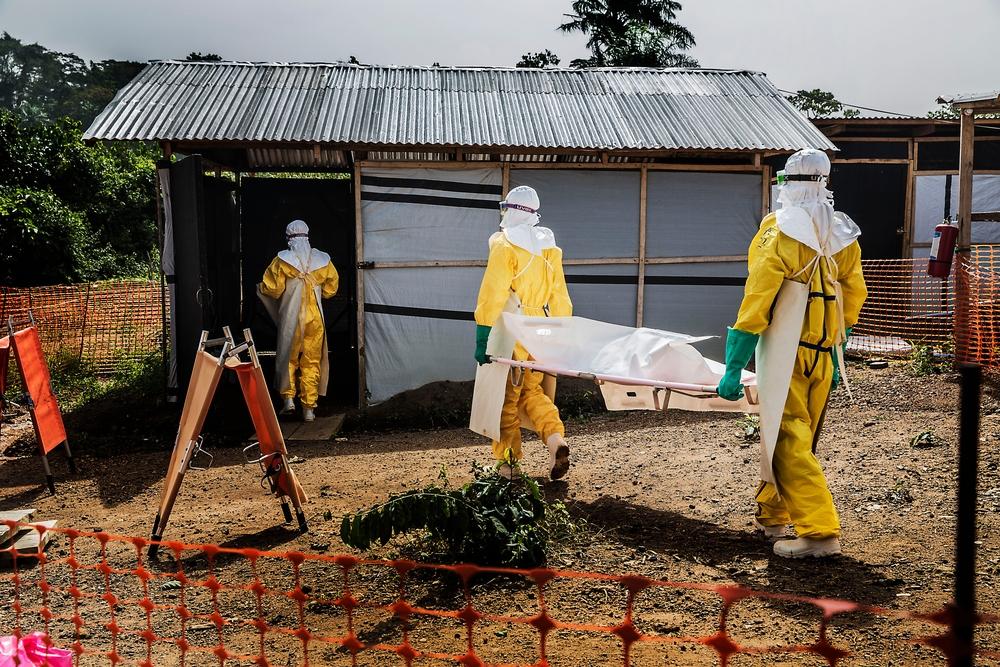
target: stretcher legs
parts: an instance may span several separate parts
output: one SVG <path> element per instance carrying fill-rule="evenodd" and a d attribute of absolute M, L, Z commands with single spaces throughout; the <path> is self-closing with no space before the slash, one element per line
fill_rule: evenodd
<path fill-rule="evenodd" d="M 51 495 L 55 495 L 56 494 L 53 475 L 46 455 L 42 453 L 41 458 L 46 479 L 46 483 Z"/>

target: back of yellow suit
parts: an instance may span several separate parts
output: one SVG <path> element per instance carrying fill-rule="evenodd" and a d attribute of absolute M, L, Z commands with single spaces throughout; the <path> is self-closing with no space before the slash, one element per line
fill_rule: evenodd
<path fill-rule="evenodd" d="M 305 273 L 280 257 L 276 257 L 266 269 L 260 288 L 263 295 L 279 300 L 285 292 L 287 280 L 300 279 L 305 282 L 296 330 L 293 336 L 288 364 L 288 386 L 280 390 L 283 398 L 294 398 L 296 394 L 296 372 L 298 371 L 299 398 L 305 408 L 315 408 L 317 402 L 325 331 L 322 313 L 316 295 L 317 286 L 323 299 L 336 295 L 339 285 L 339 276 L 333 264 L 329 262 L 317 269 Z"/>
<path fill-rule="evenodd" d="M 513 291 L 521 302 L 521 314 L 532 316 L 568 317 L 572 315 L 572 305 L 566 285 L 562 264 L 562 252 L 557 246 L 542 249 L 540 254 L 534 254 L 510 242 L 502 231 L 491 236 L 489 244 L 489 259 L 478 296 L 475 318 L 477 324 L 492 327 L 500 317 Z M 564 435 L 564 427 L 556 407 L 542 389 L 543 373 L 525 370 L 518 385 L 514 383 L 514 372 L 508 377 L 500 427 L 501 439 L 492 443 L 493 454 L 498 461 L 506 460 L 509 454 L 516 461 L 522 457 L 519 409 L 523 407 L 535 426 L 543 443 L 553 434 Z M 519 343 L 513 353 L 515 360 L 525 360 L 530 357 Z"/>
<path fill-rule="evenodd" d="M 817 251 L 778 230 L 775 214 L 765 217 L 748 250 L 748 276 L 744 296 L 734 328 L 752 334 L 761 334 L 769 326 L 773 305 L 784 279 L 804 283 L 811 279 L 808 302 L 799 345 L 772 462 L 777 487 L 762 481 L 756 494 L 758 522 L 764 526 L 783 526 L 793 524 L 799 537 L 817 538 L 838 537 L 840 533 L 839 519 L 823 472 L 815 454 L 815 446 L 824 415 L 834 373 L 832 347 L 840 338 L 840 320 L 835 299 L 835 280 L 842 288 L 844 323 L 848 329 L 856 323 L 867 293 L 862 273 L 860 248 L 856 239 L 833 256 L 835 268 L 825 261 L 816 261 Z"/>

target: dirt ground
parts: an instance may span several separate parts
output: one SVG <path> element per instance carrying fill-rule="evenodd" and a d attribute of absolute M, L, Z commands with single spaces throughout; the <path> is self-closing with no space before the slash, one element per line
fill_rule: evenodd
<path fill-rule="evenodd" d="M 788 561 L 772 557 L 770 545 L 752 533 L 753 496 L 758 476 L 757 445 L 743 442 L 744 424 L 735 416 L 686 413 L 603 413 L 567 422 L 573 465 L 566 481 L 544 483 L 546 497 L 563 500 L 584 527 L 576 539 L 556 546 L 548 564 L 561 569 L 619 574 L 634 573 L 671 581 L 745 586 L 762 591 L 847 599 L 895 610 L 934 611 L 950 598 L 953 574 L 958 390 L 954 376 L 913 377 L 903 362 L 878 371 L 852 363 L 853 404 L 841 390 L 832 399 L 819 452 L 843 523 L 844 556 L 826 561 Z M 443 466 L 455 485 L 470 479 L 473 462 L 489 458 L 488 443 L 460 427 L 435 430 L 349 431 L 333 442 L 294 447 L 293 454 L 305 460 L 294 467 L 312 500 L 307 507 L 311 530 L 305 536 L 282 524 L 277 503 L 260 489 L 258 470 L 245 464 L 231 440 L 205 439 L 216 458 L 211 470 L 189 472 L 165 535 L 169 540 L 312 553 L 352 553 L 338 538 L 340 517 L 385 499 L 387 495 L 435 482 Z M 0 510 L 36 506 L 39 519 L 59 519 L 62 526 L 145 537 L 149 532 L 167 463 L 172 432 L 157 431 L 128 445 L 102 449 L 93 431 L 76 446 L 81 472 L 70 476 L 58 454 L 53 456 L 59 494 L 52 497 L 40 485 L 40 464 L 11 443 L 31 428 L 23 417 L 3 427 L 0 446 L 17 455 L 0 457 Z M 828 633 L 832 643 L 853 652 L 840 665 L 944 665 L 938 652 L 905 641 L 939 629 L 927 624 L 857 613 L 836 618 Z M 1000 466 L 997 393 L 988 388 L 983 401 L 980 476 L 978 589 L 980 610 L 1000 613 L 1000 519 Z M 734 642 L 755 647 L 811 644 L 817 640 L 819 610 L 811 605 L 749 599 L 735 605 L 727 629 Z M 676 638 L 711 635 L 717 630 L 721 599 L 717 593 L 658 588 L 639 594 L 634 620 L 642 632 Z M 557 579 L 546 588 L 547 611 L 558 621 L 614 626 L 625 616 L 624 593 L 618 584 Z M 475 650 L 485 662 L 529 664 L 539 661 L 538 633 L 528 625 L 482 621 L 475 625 Z M 558 630 L 550 634 L 547 655 L 549 665 L 622 665 L 620 640 L 610 633 Z M 524 579 L 498 578 L 475 584 L 472 604 L 482 613 L 526 617 L 538 613 L 537 593 Z M 465 651 L 464 627 L 452 619 L 417 616 L 410 621 L 410 640 L 419 651 L 459 654 Z M 459 610 L 464 602 L 454 574 L 413 574 L 407 584 L 407 599 L 426 608 Z M 719 662 L 713 649 L 691 642 L 635 645 L 632 665 L 699 665 Z M 351 578 L 354 596 L 387 605 L 399 594 L 396 574 L 374 567 L 361 569 Z M 399 644 L 403 628 L 387 611 L 361 608 L 354 629 L 364 643 Z M 338 567 L 305 564 L 301 579 L 315 598 L 337 598 L 342 587 Z M 313 632 L 337 637 L 347 628 L 341 608 L 309 603 L 305 620 Z M 107 604 L 85 605 L 85 646 L 109 651 Z M 266 648 L 271 665 L 302 663 L 299 639 L 269 632 Z M 826 665 L 813 654 L 734 655 L 731 665 Z M 250 592 L 225 590 L 218 601 L 225 617 L 248 620 L 257 616 Z M 220 557 L 214 571 L 224 585 L 245 586 L 253 579 L 246 559 Z M 275 591 L 292 588 L 289 562 L 262 559 L 257 567 L 264 584 Z M 270 597 L 262 615 L 273 625 L 296 626 L 297 613 L 292 600 Z M 351 655 L 333 644 L 311 648 L 310 664 L 352 665 Z M 227 648 L 240 653 L 255 651 L 253 632 L 235 623 L 226 629 Z M 546 455 L 536 439 L 526 443 L 525 471 L 541 477 Z M 113 574 L 114 592 L 125 599 L 142 597 L 136 576 Z M 198 553 L 184 552 L 181 564 L 190 578 L 206 578 L 211 571 Z M 107 555 L 112 567 L 135 568 L 135 549 L 112 544 Z M 358 665 L 403 665 L 395 654 L 367 650 L 356 656 Z M 146 657 L 142 640 L 126 636 L 117 648 L 130 662 Z M 215 630 L 195 622 L 188 636 L 194 645 L 214 646 Z M 154 631 L 176 637 L 177 615 L 157 610 Z M 155 646 L 153 664 L 179 664 L 177 648 L 165 643 Z M 69 568 L 55 560 L 46 567 L 49 583 L 68 587 Z M 150 596 L 159 604 L 177 604 L 177 593 L 153 579 Z M 124 628 L 145 628 L 137 607 L 125 605 L 117 620 Z M 208 589 L 192 590 L 187 604 L 197 612 L 211 611 Z M 1000 633 L 988 627 L 979 631 L 980 648 L 1000 651 Z M 81 541 L 76 558 L 92 564 L 100 559 L 95 541 Z M 179 565 L 167 553 L 149 565 L 154 573 L 174 573 Z M 104 592 L 97 572 L 86 571 L 78 583 L 84 591 Z M 72 625 L 56 621 L 52 637 L 66 646 L 73 641 Z M 52 558 L 68 557 L 67 539 L 61 536 L 48 550 Z M 0 635 L 10 631 L 14 613 L 6 606 L 0 613 Z M 392 557 L 406 552 L 406 545 L 392 543 L 374 555 Z M 135 417 L 106 414 L 108 432 Z M 212 654 L 197 654 L 186 664 L 220 664 Z M 934 433 L 931 441 L 914 448 L 910 440 L 925 430 Z M 0 600 L 10 596 L 11 581 L 0 572 Z M 41 575 L 37 566 L 23 573 L 27 583 Z M 108 664 L 95 656 L 85 656 L 81 664 Z M 420 657 L 413 665 L 449 664 Z M 22 604 L 32 607 L 30 585 Z"/>

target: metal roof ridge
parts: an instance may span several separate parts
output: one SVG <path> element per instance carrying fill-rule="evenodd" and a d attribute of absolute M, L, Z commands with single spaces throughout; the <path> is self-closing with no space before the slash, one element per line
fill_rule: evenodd
<path fill-rule="evenodd" d="M 631 72 L 696 74 L 701 73 L 727 75 L 750 75 L 767 76 L 764 72 L 746 69 L 710 68 L 646 67 L 619 66 L 578 68 L 566 67 L 552 67 L 542 68 L 486 65 L 413 65 L 353 63 L 338 61 L 250 61 L 233 60 L 213 61 L 194 61 L 171 59 L 154 59 L 146 62 L 150 64 L 172 64 L 202 66 L 299 67 L 325 67 L 427 71 L 457 70 L 462 71 L 503 71 L 526 72 Z"/>

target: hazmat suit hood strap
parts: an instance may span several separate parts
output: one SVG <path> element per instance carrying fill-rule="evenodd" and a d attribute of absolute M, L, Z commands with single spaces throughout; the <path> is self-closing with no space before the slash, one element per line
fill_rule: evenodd
<path fill-rule="evenodd" d="M 798 207 L 779 208 L 775 213 L 777 228 L 784 234 L 802 243 L 818 253 L 831 256 L 848 246 L 861 235 L 860 229 L 854 221 L 844 213 L 838 211 L 833 213 L 833 222 L 825 251 L 817 237 L 815 225 L 810 214 L 805 209 Z"/>
<path fill-rule="evenodd" d="M 540 256 L 544 250 L 557 247 L 553 231 L 548 228 L 535 225 L 523 224 L 504 228 L 503 233 L 506 239 L 513 245 L 521 248 L 534 255 Z"/>
<path fill-rule="evenodd" d="M 302 271 L 309 272 L 315 271 L 327 265 L 331 261 L 330 254 L 313 248 L 310 252 L 309 259 L 307 266 L 302 267 L 299 257 L 293 250 L 283 250 L 278 253 L 278 257 L 290 265 Z"/>

